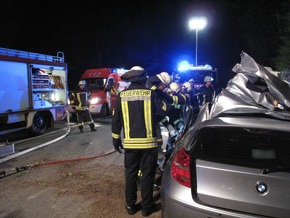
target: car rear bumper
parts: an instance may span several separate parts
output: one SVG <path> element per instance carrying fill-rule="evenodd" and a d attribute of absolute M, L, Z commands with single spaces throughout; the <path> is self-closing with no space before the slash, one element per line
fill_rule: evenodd
<path fill-rule="evenodd" d="M 190 218 L 194 217 L 203 218 L 237 218 L 266 218 L 263 216 L 249 215 L 241 213 L 237 213 L 210 207 L 199 204 L 196 202 L 192 201 L 192 205 L 186 204 L 185 202 L 179 201 L 182 199 L 174 199 L 173 197 L 167 196 L 162 190 L 161 197 L 162 195 L 161 200 L 162 204 L 161 209 L 161 217 L 164 218 L 174 218 L 178 217 L 183 218 Z"/>
<path fill-rule="evenodd" d="M 201 218 L 210 218 L 208 217 L 215 218 L 265 218 L 264 216 L 260 216 L 238 212 L 226 210 L 218 208 L 212 207 L 202 204 L 198 203 L 198 201 L 193 200 L 191 189 L 181 185 L 174 180 L 168 176 L 166 171 L 164 171 L 164 175 L 162 176 L 161 199 L 161 216 L 164 218 L 173 218 L 177 217 L 188 218 L 196 217 Z"/>

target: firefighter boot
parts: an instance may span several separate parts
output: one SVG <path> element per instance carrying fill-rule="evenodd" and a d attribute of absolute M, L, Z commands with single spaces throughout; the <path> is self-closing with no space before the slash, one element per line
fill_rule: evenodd
<path fill-rule="evenodd" d="M 88 125 L 90 126 L 92 132 L 97 131 L 97 129 L 95 127 L 94 123 Z"/>
<path fill-rule="evenodd" d="M 125 210 L 126 209 L 128 214 L 131 215 L 135 214 L 137 212 L 136 205 L 134 205 L 130 206 L 126 204 L 125 206 Z"/>

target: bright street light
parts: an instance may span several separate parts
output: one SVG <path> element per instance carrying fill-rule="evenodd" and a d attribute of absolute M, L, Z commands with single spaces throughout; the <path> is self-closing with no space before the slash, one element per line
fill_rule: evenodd
<path fill-rule="evenodd" d="M 198 30 L 199 30 L 203 29 L 206 25 L 207 23 L 206 19 L 201 17 L 202 18 L 192 18 L 189 22 L 189 26 L 190 30 L 191 30 L 195 29 L 196 33 L 196 58 L 195 63 L 196 61 L 195 65 L 197 66 L 197 61 L 198 45 Z"/>

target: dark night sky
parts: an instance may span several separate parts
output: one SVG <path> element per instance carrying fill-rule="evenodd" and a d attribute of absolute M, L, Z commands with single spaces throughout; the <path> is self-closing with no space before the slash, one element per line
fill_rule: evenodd
<path fill-rule="evenodd" d="M 285 13 L 284 5 L 289 5 L 289 0 L 278 1 L 274 0 L 255 0 L 251 1 L 217 0 L 190 1 L 144 0 L 127 1 L 111 0 L 52 0 L 48 1 L 24 0 L 5 0 L 0 3 L 1 7 L 0 24 L 1 29 L 0 40 L 0 46 L 10 48 L 54 55 L 59 51 L 63 51 L 68 64 L 69 80 L 69 87 L 74 86 L 83 71 L 88 68 L 97 67 L 119 67 L 130 68 L 136 64 L 146 68 L 151 75 L 163 71 L 171 72 L 182 58 L 188 58 L 193 64 L 195 60 L 195 31 L 189 31 L 187 24 L 190 17 L 200 15 L 207 17 L 208 21 L 207 27 L 199 32 L 198 43 L 198 64 L 209 64 L 218 69 L 226 84 L 227 80 L 233 76 L 231 72 L 232 67 L 240 61 L 240 54 L 242 49 L 259 62 L 269 61 L 274 57 L 276 51 L 268 46 L 266 52 L 266 39 L 270 38 L 274 48 L 278 42 L 272 32 L 278 31 L 273 16 L 278 11 Z M 267 32 L 260 33 L 261 41 L 256 33 L 261 25 L 268 25 L 268 23 L 274 24 L 270 27 L 263 27 Z M 252 34 L 256 41 L 250 43 L 245 40 L 247 35 Z"/>

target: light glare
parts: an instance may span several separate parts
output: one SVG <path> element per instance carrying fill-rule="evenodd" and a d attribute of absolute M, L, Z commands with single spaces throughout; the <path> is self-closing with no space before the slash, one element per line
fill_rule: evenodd
<path fill-rule="evenodd" d="M 194 18 L 190 20 L 189 23 L 189 28 L 192 29 L 199 29 L 199 30 L 203 29 L 206 25 L 207 23 L 205 18 Z"/>

